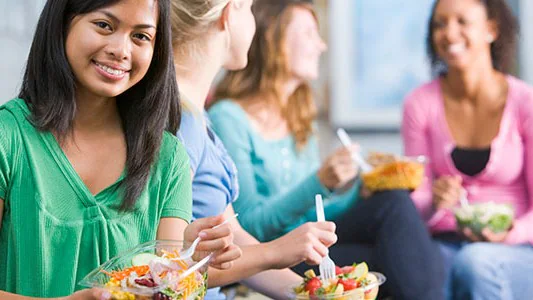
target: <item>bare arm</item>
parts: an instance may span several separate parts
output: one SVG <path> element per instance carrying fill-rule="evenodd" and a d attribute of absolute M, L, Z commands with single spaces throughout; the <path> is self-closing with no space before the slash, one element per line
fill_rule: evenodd
<path fill-rule="evenodd" d="M 327 252 L 327 248 L 336 241 L 333 223 L 309 223 L 301 226 L 285 236 L 271 242 L 261 244 L 241 227 L 237 220 L 231 222 L 234 235 L 234 241 L 243 251 L 242 257 L 235 261 L 233 268 L 223 271 L 216 270 L 210 271 L 210 279 L 214 286 L 225 285 L 242 280 L 244 284 L 265 295 L 275 299 L 283 299 L 287 297 L 286 290 L 289 285 L 301 282 L 301 277 L 287 268 L 304 261 L 313 264 L 317 264 Z M 233 208 L 230 204 L 224 213 L 228 217 L 234 214 Z"/>

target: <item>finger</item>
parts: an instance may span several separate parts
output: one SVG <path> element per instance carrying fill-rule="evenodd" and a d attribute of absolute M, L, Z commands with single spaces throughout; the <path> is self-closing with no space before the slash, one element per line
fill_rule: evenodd
<path fill-rule="evenodd" d="M 333 222 L 327 221 L 323 221 L 325 222 L 315 222 L 310 224 L 314 225 L 317 228 L 321 230 L 331 232 L 335 232 L 336 228 L 336 224 Z"/>
<path fill-rule="evenodd" d="M 496 233 L 495 233 L 491 230 L 488 228 L 484 228 L 481 233 L 484 239 L 491 242 L 502 242 L 505 238 L 507 234 L 506 232 Z"/>
<path fill-rule="evenodd" d="M 436 194 L 440 196 L 447 192 L 447 188 L 445 186 L 441 185 L 433 185 L 432 191 L 433 189 L 434 194 Z"/>
<path fill-rule="evenodd" d="M 321 263 L 323 258 L 320 254 L 318 254 L 312 245 L 309 245 L 309 248 L 305 251 L 304 255 L 301 260 L 301 261 L 305 261 L 306 264 L 311 265 L 317 265 Z"/>
<path fill-rule="evenodd" d="M 112 298 L 112 296 L 110 292 L 104 289 L 92 288 L 93 289 L 88 289 L 80 291 L 74 294 L 75 296 L 79 296 L 80 299 L 85 299 L 104 300 L 108 300 Z M 79 297 L 75 297 L 76 299 Z"/>
<path fill-rule="evenodd" d="M 217 216 L 202 218 L 196 220 L 192 223 L 191 224 L 197 232 L 199 232 L 206 229 L 209 229 L 224 222 L 224 216 L 222 215 L 218 215 L 220 216 Z"/>
<path fill-rule="evenodd" d="M 328 247 L 327 247 L 321 242 L 316 238 L 312 240 L 313 249 L 322 257 L 322 258 L 329 254 L 329 252 Z"/>
<path fill-rule="evenodd" d="M 470 228 L 464 228 L 463 230 L 463 234 L 470 240 L 475 242 L 479 242 L 480 240 L 478 236 L 474 234 Z"/>
<path fill-rule="evenodd" d="M 492 241 L 491 242 L 495 241 L 495 235 L 492 231 L 487 228 L 484 228 L 481 233 L 483 237 L 484 238 L 488 241 Z"/>
<path fill-rule="evenodd" d="M 347 147 L 348 151 L 351 152 L 359 152 L 361 148 L 360 149 L 360 145 L 357 143 L 352 143 L 351 145 Z"/>
<path fill-rule="evenodd" d="M 226 238 L 221 238 L 213 240 L 203 241 L 199 243 L 195 251 L 199 251 L 214 252 L 222 250 L 232 245 L 232 237 L 231 239 L 228 237 L 224 237 Z"/>
<path fill-rule="evenodd" d="M 228 248 L 221 252 L 220 251 L 216 253 L 215 254 L 213 258 L 210 262 L 211 265 L 215 265 L 221 267 L 219 268 L 225 269 L 231 267 L 228 263 L 230 263 L 236 260 L 242 256 L 242 251 L 238 246 L 234 245 L 230 245 Z"/>
<path fill-rule="evenodd" d="M 231 224 L 227 223 L 216 228 L 207 229 L 200 232 L 198 236 L 200 237 L 202 241 L 213 240 L 222 238 L 230 236 L 232 233 L 232 229 Z"/>
<path fill-rule="evenodd" d="M 314 236 L 318 239 L 318 241 L 327 247 L 331 246 L 332 245 L 337 242 L 337 238 L 338 238 L 336 234 L 332 232 L 328 231 L 321 230 L 317 230 L 314 232 Z"/>

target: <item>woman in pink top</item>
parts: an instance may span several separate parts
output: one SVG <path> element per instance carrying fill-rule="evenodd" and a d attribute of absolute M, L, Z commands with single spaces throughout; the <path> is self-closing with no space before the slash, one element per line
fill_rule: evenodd
<path fill-rule="evenodd" d="M 533 246 L 533 89 L 523 82 L 507 74 L 513 62 L 518 29 L 516 20 L 504 0 L 437 0 L 430 20 L 428 40 L 428 51 L 437 79 L 413 91 L 406 99 L 402 125 L 402 134 L 406 155 L 425 155 L 429 157 L 425 183 L 413 193 L 412 197 L 447 259 L 447 267 L 450 272 L 448 289 L 451 299 L 533 299 Z M 488 202 L 507 203 L 514 205 L 516 218 L 510 231 L 496 234 L 486 228 L 478 237 L 468 230 L 462 231 L 457 229 L 452 209 L 457 206 L 463 189 L 467 191 L 470 203 Z"/>

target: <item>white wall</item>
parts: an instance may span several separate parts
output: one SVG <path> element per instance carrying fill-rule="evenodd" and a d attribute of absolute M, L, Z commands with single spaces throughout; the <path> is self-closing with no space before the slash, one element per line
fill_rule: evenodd
<path fill-rule="evenodd" d="M 34 29 L 36 24 L 41 10 L 46 0 L 0 0 L 0 38 L 0 76 L 0 104 L 5 102 L 17 95 L 25 63 L 30 47 Z"/>

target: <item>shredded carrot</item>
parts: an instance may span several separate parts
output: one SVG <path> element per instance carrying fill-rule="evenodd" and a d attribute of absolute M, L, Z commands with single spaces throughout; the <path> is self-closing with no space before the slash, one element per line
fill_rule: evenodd
<path fill-rule="evenodd" d="M 119 271 L 108 272 L 104 270 L 102 270 L 102 272 L 112 278 L 120 281 L 121 280 L 128 277 L 131 273 L 136 272 L 138 276 L 142 276 L 146 275 L 149 271 L 149 267 L 148 265 L 144 265 L 142 266 L 136 266 Z"/>

